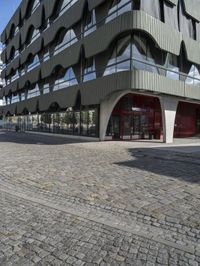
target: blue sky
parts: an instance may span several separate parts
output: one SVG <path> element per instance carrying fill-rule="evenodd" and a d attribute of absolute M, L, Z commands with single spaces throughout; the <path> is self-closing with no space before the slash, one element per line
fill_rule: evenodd
<path fill-rule="evenodd" d="M 16 9 L 19 5 L 21 1 L 22 0 L 0 0 L 0 32 L 1 34 L 3 30 L 7 24 L 14 13 Z"/>

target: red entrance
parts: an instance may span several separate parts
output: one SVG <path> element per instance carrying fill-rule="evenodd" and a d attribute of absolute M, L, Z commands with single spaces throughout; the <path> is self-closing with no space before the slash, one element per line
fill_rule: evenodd
<path fill-rule="evenodd" d="M 162 119 L 160 103 L 158 98 L 154 97 L 132 94 L 128 94 L 122 97 L 115 107 L 113 111 L 108 125 L 107 132 L 107 136 L 113 139 L 160 139 L 162 132 Z"/>
<path fill-rule="evenodd" d="M 200 105 L 184 102 L 180 102 L 178 106 L 176 118 L 175 123 L 174 133 L 174 137 L 178 138 L 179 137 L 192 137 L 197 135 L 200 134 Z"/>

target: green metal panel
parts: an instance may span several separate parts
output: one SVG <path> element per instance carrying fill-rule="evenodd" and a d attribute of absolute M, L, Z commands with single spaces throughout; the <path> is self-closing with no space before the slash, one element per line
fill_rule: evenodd
<path fill-rule="evenodd" d="M 187 59 L 191 62 L 195 63 L 199 65 L 200 65 L 200 43 L 196 41 L 191 39 L 191 38 L 184 37 L 183 39 L 185 46 L 187 55 Z"/>
<path fill-rule="evenodd" d="M 20 57 L 15 58 L 12 62 L 13 63 L 10 63 L 8 67 L 6 69 L 6 77 L 10 75 L 11 71 L 14 70 L 18 69 L 18 68 L 20 64 Z"/>
<path fill-rule="evenodd" d="M 30 84 L 36 83 L 39 80 L 41 67 L 39 66 L 35 68 L 31 71 L 27 73 L 19 79 L 19 89 L 25 88 L 24 87 L 26 83 L 26 82 L 30 82 Z"/>
<path fill-rule="evenodd" d="M 195 19 L 195 20 L 200 21 L 200 1 L 198 0 L 184 0 L 185 8 L 185 10 L 186 14 L 187 14 Z"/>
<path fill-rule="evenodd" d="M 52 42 L 61 28 L 65 28 L 66 30 L 72 28 L 73 25 L 80 21 L 83 15 L 84 7 L 84 1 L 80 1 L 78 2 L 68 10 L 51 25 L 43 34 L 44 42 L 44 46 L 46 46 L 51 42 Z"/>
<path fill-rule="evenodd" d="M 35 55 L 41 50 L 42 46 L 43 39 L 41 35 L 36 41 L 32 43 L 25 49 L 20 58 L 21 65 L 24 64 L 27 60 L 29 55 L 32 54 L 33 56 Z"/>

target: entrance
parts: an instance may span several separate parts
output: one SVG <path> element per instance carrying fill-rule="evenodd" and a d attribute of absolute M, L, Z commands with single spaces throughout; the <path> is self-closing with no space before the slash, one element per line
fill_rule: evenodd
<path fill-rule="evenodd" d="M 162 120 L 160 104 L 159 99 L 152 97 L 140 95 L 132 94 L 127 94 L 126 96 L 122 97 L 115 107 L 112 113 L 107 129 L 107 138 L 112 139 L 130 140 L 135 139 L 160 139 L 162 132 Z"/>

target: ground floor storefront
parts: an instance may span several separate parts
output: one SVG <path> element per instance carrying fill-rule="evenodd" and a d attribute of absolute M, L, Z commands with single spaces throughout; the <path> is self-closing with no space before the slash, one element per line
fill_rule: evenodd
<path fill-rule="evenodd" d="M 151 139 L 164 140 L 165 131 L 172 130 L 172 137 L 178 138 L 191 137 L 196 136 L 200 134 L 200 105 L 188 102 L 178 101 L 174 104 L 174 120 L 164 114 L 163 108 L 167 107 L 162 104 L 162 99 L 153 95 L 148 95 L 129 93 L 119 98 L 115 105 L 113 105 L 111 112 L 107 114 L 109 122 L 105 123 L 106 128 L 104 136 L 104 140 L 128 140 Z M 27 131 L 45 132 L 50 133 L 70 135 L 100 138 L 100 120 L 102 120 L 100 110 L 101 106 L 97 105 L 95 106 L 82 106 L 78 108 L 69 108 L 66 110 L 59 110 L 59 107 L 52 109 L 47 112 L 33 114 L 27 113 L 20 115 L 9 116 L 4 117 L 3 127 L 8 130 Z M 167 125 L 170 120 L 171 125 L 167 127 Z M 168 114 L 170 114 L 171 110 L 167 110 Z"/>
<path fill-rule="evenodd" d="M 132 94 L 128 94 L 121 98 L 114 108 L 111 115 L 108 125 L 106 135 L 107 139 L 140 139 L 160 139 L 162 136 L 162 117 L 160 103 L 158 98 L 141 95 Z"/>
<path fill-rule="evenodd" d="M 71 108 L 66 109 L 68 110 L 63 111 L 49 112 L 43 113 L 29 114 L 18 116 L 12 116 L 4 118 L 4 128 L 9 130 L 26 131 L 31 131 L 61 134 L 80 136 L 98 137 L 98 117 L 99 111 L 97 106 L 89 108 L 85 108 L 78 110 Z"/>

